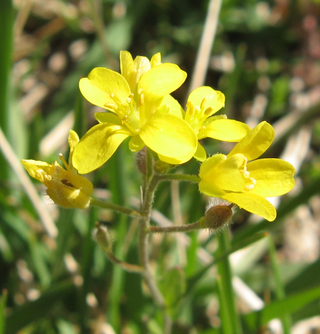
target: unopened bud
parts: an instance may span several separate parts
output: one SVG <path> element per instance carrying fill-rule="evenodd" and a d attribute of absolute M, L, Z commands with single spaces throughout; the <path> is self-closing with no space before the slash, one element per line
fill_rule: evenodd
<path fill-rule="evenodd" d="M 102 226 L 98 223 L 96 223 L 96 227 L 97 226 L 93 231 L 93 238 L 98 244 L 104 252 L 109 253 L 111 252 L 112 248 L 112 240 L 109 233 L 108 232 L 107 228 L 104 226 Z"/>
<path fill-rule="evenodd" d="M 229 224 L 227 223 L 231 221 L 233 215 L 232 206 L 224 205 L 214 205 L 216 206 L 212 206 L 206 211 L 202 225 L 203 227 L 208 228 L 215 230 L 218 229 L 224 225 Z"/>
<path fill-rule="evenodd" d="M 145 147 L 139 151 L 137 155 L 137 166 L 140 172 L 145 175 L 147 174 L 146 167 L 147 163 L 146 162 L 147 156 L 147 152 Z"/>

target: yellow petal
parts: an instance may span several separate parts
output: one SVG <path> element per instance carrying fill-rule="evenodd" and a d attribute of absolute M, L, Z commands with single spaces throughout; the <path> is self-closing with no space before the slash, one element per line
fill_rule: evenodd
<path fill-rule="evenodd" d="M 45 162 L 32 160 L 21 160 L 22 164 L 27 170 L 30 176 L 42 182 L 47 188 L 46 192 L 55 203 L 65 208 L 77 208 L 84 209 L 90 204 L 90 196 L 93 189 L 93 185 L 88 179 L 73 172 L 68 171 L 64 169 L 56 162 L 51 165 Z"/>
<path fill-rule="evenodd" d="M 170 95 L 165 95 L 165 97 L 163 98 L 161 103 L 159 107 L 160 108 L 163 106 L 165 106 L 169 113 L 176 116 L 180 118 L 184 118 L 184 113 L 185 113 L 179 102 Z"/>
<path fill-rule="evenodd" d="M 51 176 L 51 180 L 45 185 L 48 187 L 46 191 L 47 193 L 54 202 L 62 207 L 67 208 L 78 208 L 83 209 L 89 206 L 90 200 L 90 196 L 93 190 L 93 185 L 89 180 L 82 176 L 65 170 L 59 166 L 55 166 L 54 172 Z"/>
<path fill-rule="evenodd" d="M 77 145 L 79 141 L 79 137 L 77 133 L 75 131 L 71 130 L 70 129 L 68 140 L 68 142 L 70 149 L 68 163 L 71 169 L 73 167 L 72 164 L 72 157 L 75 146 Z"/>
<path fill-rule="evenodd" d="M 197 145 L 197 139 L 195 133 L 187 122 L 173 115 L 157 113 L 152 116 L 142 128 L 140 133 L 140 137 L 149 148 L 157 153 L 163 161 L 173 164 L 181 164 L 191 159 L 196 151 Z M 162 66 L 160 65 L 156 67 Z"/>
<path fill-rule="evenodd" d="M 199 191 L 204 194 L 211 197 L 217 197 L 222 198 L 222 197 L 225 193 L 225 191 L 221 188 L 220 188 L 218 183 L 211 183 L 204 181 L 206 180 L 201 180 L 198 185 L 199 187 Z"/>
<path fill-rule="evenodd" d="M 82 78 L 79 83 L 79 87 L 82 94 L 89 102 L 100 107 L 114 111 L 117 107 L 118 101 L 123 101 L 129 96 L 131 91 L 129 85 L 123 76 L 116 72 L 106 68 L 99 67 L 93 69 L 89 74 L 87 78 Z M 114 105 L 114 108 L 108 107 L 108 106 Z"/>
<path fill-rule="evenodd" d="M 240 171 L 241 166 L 246 162 L 245 158 L 242 154 L 238 154 L 230 157 L 218 164 L 216 168 L 216 172 L 213 176 L 217 181 L 220 187 L 226 191 L 241 192 L 245 191 L 245 180 L 243 175 Z"/>
<path fill-rule="evenodd" d="M 223 154 L 216 154 L 203 161 L 200 167 L 199 176 L 202 179 L 211 180 L 214 175 L 215 172 L 214 171 L 218 164 L 226 160 L 227 158 L 227 156 Z"/>
<path fill-rule="evenodd" d="M 122 76 L 126 79 L 129 84 L 129 85 L 131 89 L 131 85 L 130 80 L 133 69 L 133 59 L 131 53 L 127 51 L 120 51 L 120 69 Z"/>
<path fill-rule="evenodd" d="M 265 122 L 261 122 L 244 137 L 234 148 L 228 155 L 229 156 L 239 153 L 244 154 L 248 160 L 252 160 L 257 158 L 267 150 L 271 144 L 274 138 L 274 129 L 269 123 Z"/>
<path fill-rule="evenodd" d="M 145 143 L 141 140 L 140 136 L 137 135 L 132 137 L 129 142 L 129 149 L 133 152 L 137 152 L 141 150 L 145 145 Z"/>
<path fill-rule="evenodd" d="M 79 141 L 79 137 L 77 133 L 73 130 L 70 130 L 68 139 L 68 143 L 70 148 L 70 151 L 72 151 L 76 145 L 77 145 Z"/>
<path fill-rule="evenodd" d="M 242 122 L 237 121 L 228 119 L 211 119 L 213 120 L 208 119 L 206 122 L 205 129 L 201 131 L 198 136 L 199 140 L 200 139 L 208 137 L 218 140 L 232 142 L 237 142 L 241 140 L 251 130 L 249 126 Z"/>
<path fill-rule="evenodd" d="M 295 183 L 294 178 L 295 169 L 291 164 L 283 160 L 279 159 L 260 159 L 255 161 L 254 161 L 247 164 L 247 169 L 250 174 L 250 177 L 254 178 L 256 181 L 254 188 L 250 190 L 250 194 L 251 193 L 257 194 L 261 196 L 266 197 L 280 196 L 289 192 L 293 188 Z"/>
<path fill-rule="evenodd" d="M 159 52 L 155 54 L 154 54 L 151 59 L 150 61 L 151 65 L 151 67 L 153 67 L 157 66 L 161 64 L 161 53 Z"/>
<path fill-rule="evenodd" d="M 232 203 L 236 204 L 241 208 L 245 209 L 245 210 L 258 215 L 264 218 L 269 221 L 274 221 L 276 217 L 276 210 L 272 204 L 264 198 L 258 195 L 248 192 L 243 193 L 227 193 L 220 197 Z"/>
<path fill-rule="evenodd" d="M 205 150 L 203 146 L 198 142 L 197 150 L 196 151 L 194 155 L 194 158 L 198 160 L 199 161 L 204 161 L 207 157 L 206 151 Z"/>
<path fill-rule="evenodd" d="M 74 151 L 73 158 L 73 164 L 80 174 L 86 174 L 100 167 L 111 157 L 118 147 L 130 134 L 129 130 L 125 127 L 117 125 L 110 125 L 102 123 L 94 126 L 83 136 Z"/>
<path fill-rule="evenodd" d="M 120 51 L 120 63 L 121 73 L 128 82 L 132 92 L 135 93 L 137 84 L 138 84 L 141 78 L 145 73 L 151 69 L 151 65 L 149 59 L 145 57 L 137 56 L 133 61 L 131 54 L 126 51 Z"/>
<path fill-rule="evenodd" d="M 50 175 L 52 174 L 54 170 L 54 166 L 45 162 L 28 159 L 24 159 L 20 161 L 31 177 L 36 179 L 44 184 L 46 175 Z"/>
<path fill-rule="evenodd" d="M 154 67 L 143 75 L 138 85 L 139 89 L 142 89 L 145 99 L 146 103 L 151 103 L 152 101 L 156 101 L 163 98 L 166 95 L 171 93 L 181 86 L 185 80 L 187 76 L 186 72 L 180 69 L 177 65 L 169 63 L 164 63 Z"/>
<path fill-rule="evenodd" d="M 215 113 L 223 107 L 224 107 L 225 103 L 225 97 L 223 93 L 219 91 L 215 90 L 210 87 L 206 86 L 203 86 L 198 88 L 191 92 L 188 98 L 188 103 L 189 101 L 195 106 L 201 107 L 200 106 L 202 105 L 204 98 L 205 100 L 204 106 L 203 104 L 204 109 L 210 108 L 211 110 L 209 114 L 208 112 L 208 116 L 209 116 Z"/>
<path fill-rule="evenodd" d="M 115 114 L 108 112 L 96 112 L 94 115 L 94 116 L 99 123 L 104 123 L 118 125 L 122 125 L 122 122 L 120 118 Z"/>
<path fill-rule="evenodd" d="M 199 191 L 209 196 L 215 197 L 219 197 L 225 193 L 225 192 L 220 186 L 219 180 L 217 176 L 217 167 L 227 159 L 226 155 L 221 154 L 217 154 L 207 159 L 202 163 L 200 167 L 199 176 L 201 180 L 199 184 Z"/>

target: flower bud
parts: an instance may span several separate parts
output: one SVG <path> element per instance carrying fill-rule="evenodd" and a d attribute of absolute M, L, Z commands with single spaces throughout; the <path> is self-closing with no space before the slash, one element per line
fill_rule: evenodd
<path fill-rule="evenodd" d="M 98 244 L 105 253 L 110 253 L 112 250 L 112 240 L 109 233 L 108 232 L 107 228 L 105 226 L 101 226 L 99 223 L 95 223 L 97 227 L 93 230 L 92 234 L 93 238 Z"/>
<path fill-rule="evenodd" d="M 224 205 L 213 205 L 206 211 L 202 225 L 203 227 L 208 228 L 215 230 L 225 225 L 230 221 L 231 221 L 233 215 L 232 206 Z"/>
<path fill-rule="evenodd" d="M 147 166 L 146 160 L 147 158 L 147 152 L 145 146 L 142 150 L 138 151 L 137 158 L 137 166 L 140 172 L 145 175 L 147 174 L 146 166 Z"/>

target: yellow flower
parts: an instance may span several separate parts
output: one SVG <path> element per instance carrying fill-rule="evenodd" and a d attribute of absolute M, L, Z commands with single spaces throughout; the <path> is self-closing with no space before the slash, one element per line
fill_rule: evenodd
<path fill-rule="evenodd" d="M 180 113 L 185 120 L 189 123 L 197 136 L 198 140 L 200 140 L 208 137 L 213 139 L 230 142 L 238 142 L 250 131 L 250 127 L 243 122 L 227 119 L 226 115 L 211 116 L 220 110 L 225 104 L 225 97 L 223 93 L 205 85 L 192 91 L 188 98 L 186 106 L 187 108 L 185 113 L 181 106 L 170 96 L 166 97 L 166 102 L 169 107 L 170 105 L 170 110 L 175 110 L 176 114 Z M 197 150 L 194 156 L 198 160 L 203 162 L 206 158 L 206 152 L 202 145 L 198 142 Z"/>
<path fill-rule="evenodd" d="M 180 69 L 177 65 L 169 63 L 161 63 L 160 53 L 156 54 L 149 60 L 145 57 L 137 57 L 133 60 L 130 52 L 122 51 L 120 55 L 120 62 L 121 74 L 106 68 L 94 68 L 87 77 L 80 80 L 80 91 L 88 101 L 112 112 L 95 113 L 95 117 L 101 123 L 94 126 L 83 137 L 75 149 L 73 163 L 80 174 L 87 173 L 102 166 L 113 154 L 121 143 L 128 137 L 132 137 L 129 143 L 130 150 L 136 152 L 142 149 L 145 145 L 158 154 L 160 160 L 173 164 L 180 164 L 190 160 L 196 151 L 197 139 L 194 132 L 189 124 L 173 111 L 171 112 L 163 101 L 165 97 L 182 85 L 186 78 L 186 73 Z"/>
<path fill-rule="evenodd" d="M 203 193 L 210 196 L 222 198 L 266 219 L 272 222 L 276 217 L 276 211 L 274 207 L 265 197 L 280 196 L 290 191 L 294 186 L 294 177 L 295 169 L 291 164 L 283 160 L 270 158 L 251 161 L 257 158 L 266 151 L 271 144 L 274 138 L 274 131 L 271 125 L 266 122 L 262 122 L 249 132 L 234 148 L 227 156 L 222 154 L 217 154 L 204 161 L 201 166 L 199 175 L 201 180 L 199 184 L 199 190 Z"/>
<path fill-rule="evenodd" d="M 62 168 L 56 160 L 52 165 L 45 162 L 32 160 L 21 160 L 22 164 L 28 172 L 30 176 L 40 181 L 47 187 L 46 191 L 49 197 L 57 204 L 65 208 L 78 208 L 83 209 L 89 206 L 90 202 L 90 196 L 93 190 L 93 185 L 88 179 L 78 174 L 71 161 L 75 146 L 76 146 L 79 141 L 78 135 L 71 129 L 68 140 L 70 148 L 69 163 L 68 165 L 61 154 L 60 157 L 66 169 Z"/>

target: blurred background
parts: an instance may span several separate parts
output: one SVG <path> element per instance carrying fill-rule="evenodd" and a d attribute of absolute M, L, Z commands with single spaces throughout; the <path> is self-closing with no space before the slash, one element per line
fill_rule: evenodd
<path fill-rule="evenodd" d="M 265 157 L 280 157 L 292 163 L 296 169 L 296 187 L 287 195 L 271 201 L 279 209 L 276 222 L 269 223 L 238 209 L 231 226 L 216 234 L 208 231 L 169 235 L 154 235 L 151 239 L 151 264 L 163 292 L 171 303 L 170 311 L 174 321 L 173 333 L 203 334 L 226 333 L 320 333 L 320 159 L 319 155 L 320 139 L 320 3 L 316 0 L 276 0 L 272 1 L 244 0 L 205 1 L 181 0 L 73 0 L 2 0 L 0 22 L 2 29 L 0 48 L 0 171 L 0 334 L 31 333 L 67 334 L 88 333 L 122 334 L 163 333 L 160 313 L 138 275 L 126 273 L 110 263 L 92 239 L 92 230 L 96 221 L 108 225 L 114 240 L 114 252 L 119 258 L 137 264 L 137 222 L 106 210 L 89 209 L 84 211 L 60 209 L 47 198 L 43 185 L 29 178 L 20 165 L 19 159 L 34 159 L 52 163 L 61 151 L 68 157 L 67 137 L 72 127 L 82 136 L 95 122 L 93 114 L 97 109 L 82 98 L 78 88 L 79 79 L 89 73 L 93 67 L 104 66 L 119 71 L 119 50 L 129 50 L 133 56 L 141 55 L 149 57 L 161 51 L 163 62 L 174 62 L 189 74 L 186 83 L 172 95 L 184 105 L 190 89 L 200 85 L 208 85 L 226 94 L 226 107 L 219 112 L 246 123 L 252 128 L 264 119 L 274 126 L 277 137 Z M 96 188 L 94 196 L 117 204 L 139 207 L 141 177 L 136 166 L 135 156 L 125 142 L 109 162 L 88 176 Z M 199 194 L 196 184 L 162 184 L 156 194 L 152 219 L 154 224 L 179 224 L 197 221 L 204 213 L 207 200 Z M 208 140 L 203 142 L 209 154 L 229 151 L 232 146 Z M 195 160 L 176 170 L 197 175 L 199 166 Z M 174 267 L 175 286 L 164 274 Z"/>

